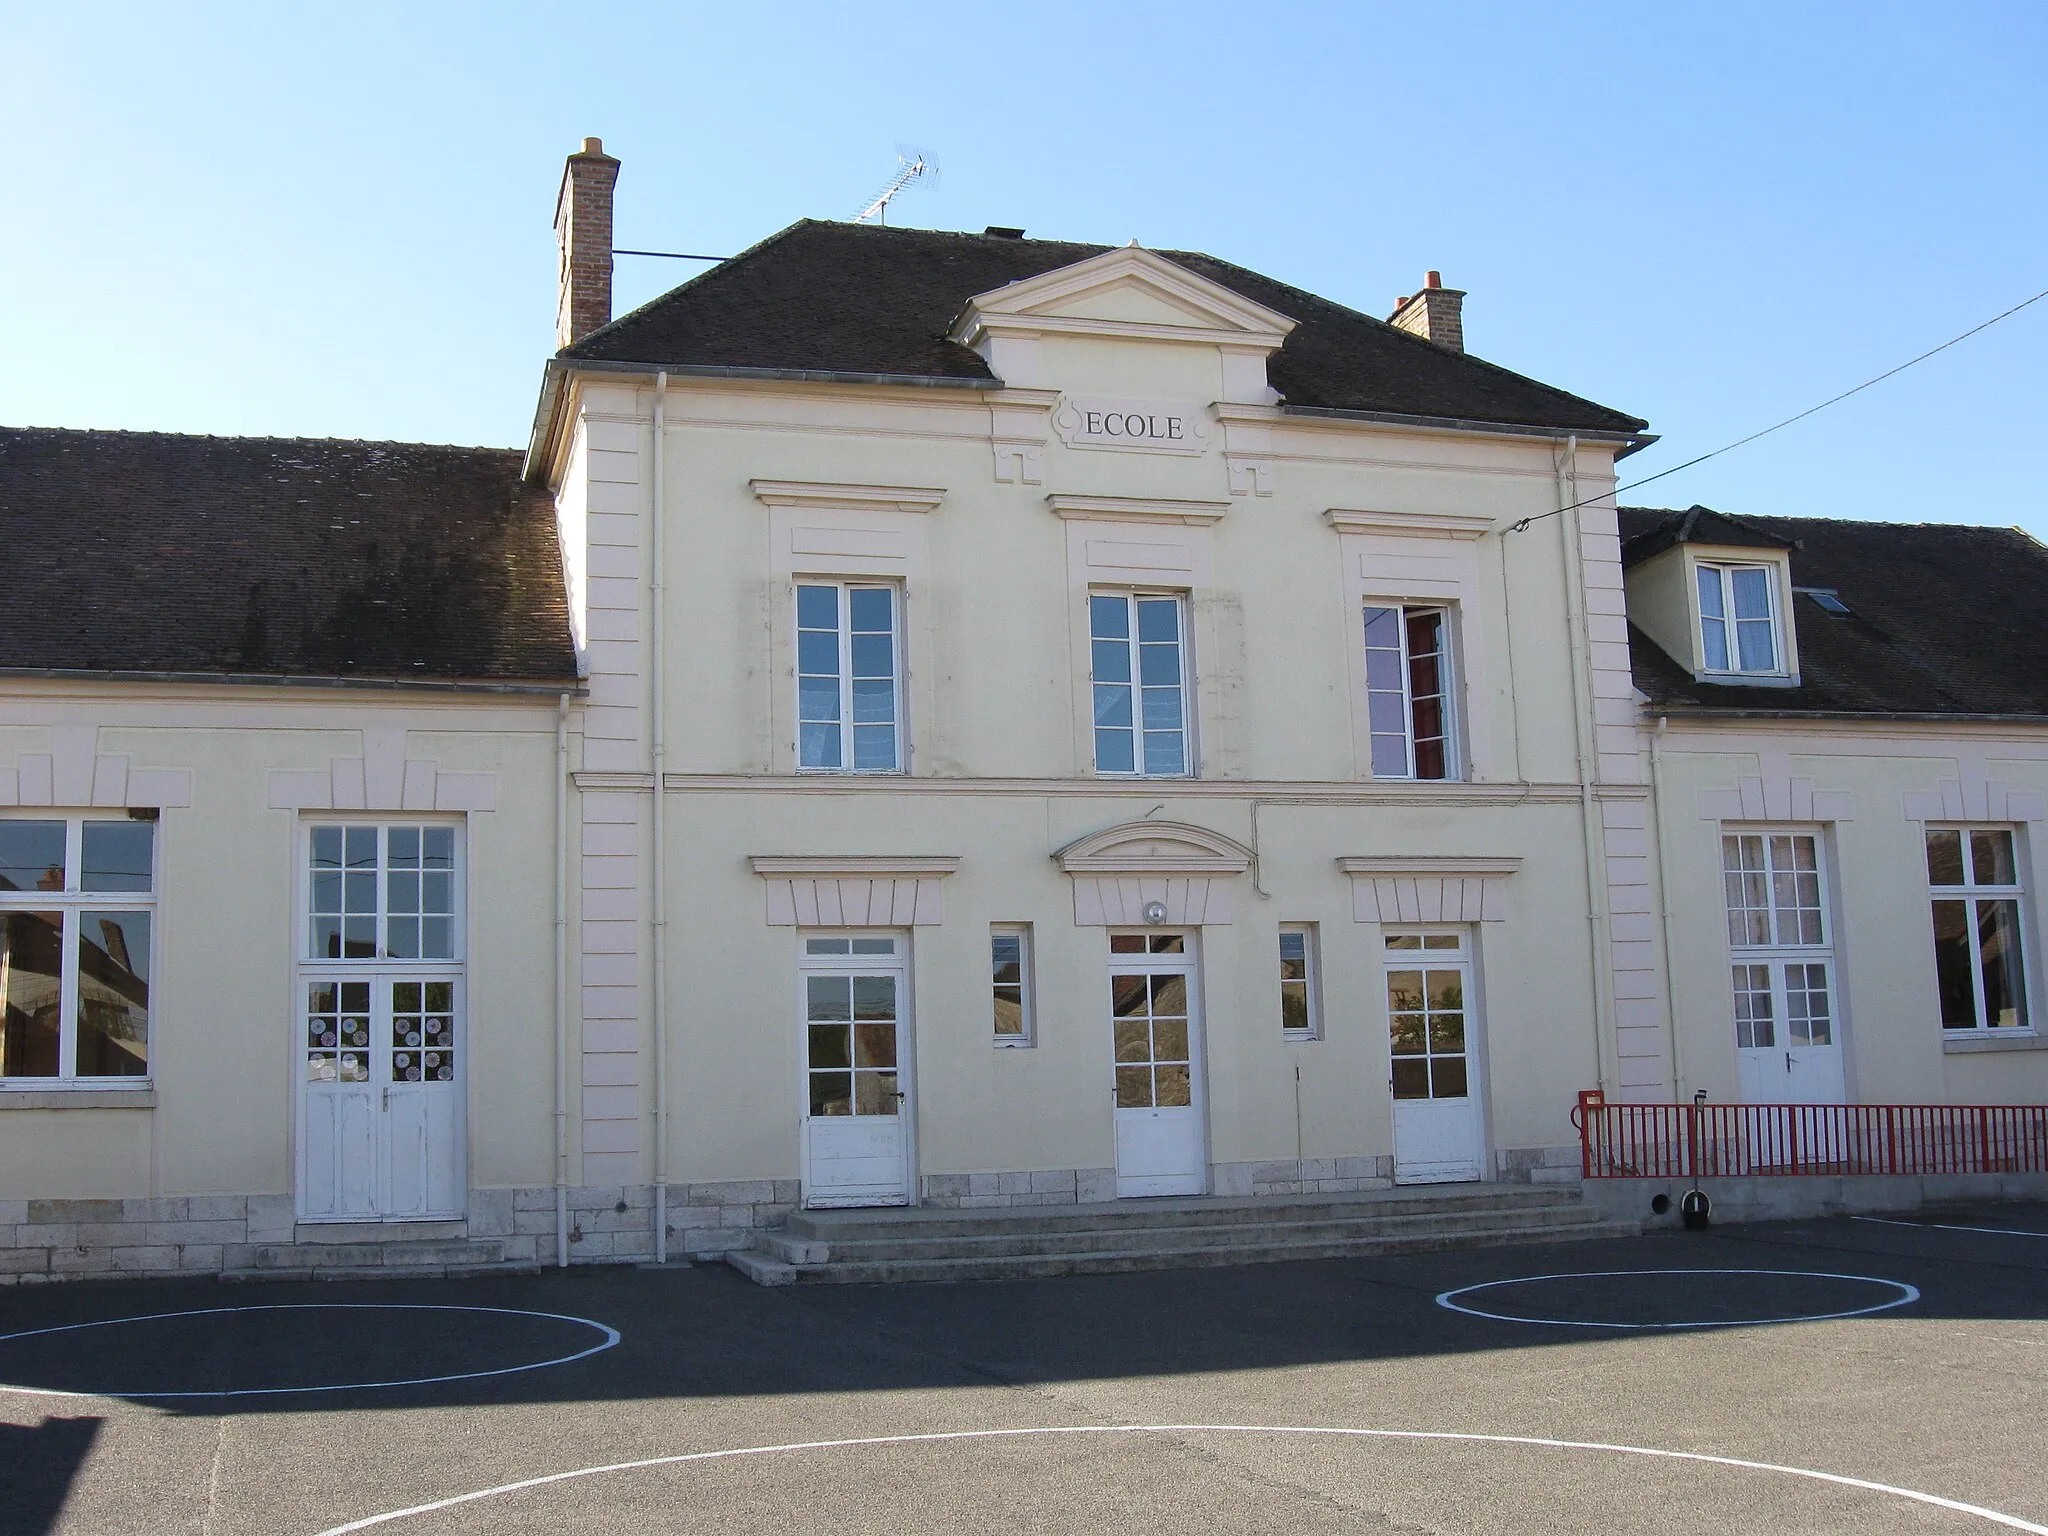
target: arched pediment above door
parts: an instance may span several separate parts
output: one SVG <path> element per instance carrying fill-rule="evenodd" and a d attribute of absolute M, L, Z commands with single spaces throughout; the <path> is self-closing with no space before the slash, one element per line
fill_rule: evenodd
<path fill-rule="evenodd" d="M 1253 851 L 1226 835 L 1186 823 L 1140 820 L 1098 831 L 1071 842 L 1053 855 L 1063 871 L 1073 877 L 1076 924 L 1084 926 L 1143 926 L 1146 909 L 1156 902 L 1166 910 L 1161 923 L 1178 926 L 1230 923 L 1233 911 L 1231 878 L 1244 873 L 1252 865 Z"/>

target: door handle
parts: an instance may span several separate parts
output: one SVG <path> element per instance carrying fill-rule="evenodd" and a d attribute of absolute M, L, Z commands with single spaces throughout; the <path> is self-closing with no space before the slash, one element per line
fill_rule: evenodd
<path fill-rule="evenodd" d="M 1788 1049 L 1785 1053 L 1785 1060 L 1788 1073 L 1792 1070 L 1793 1064 L 1793 1060 L 1790 1052 Z"/>

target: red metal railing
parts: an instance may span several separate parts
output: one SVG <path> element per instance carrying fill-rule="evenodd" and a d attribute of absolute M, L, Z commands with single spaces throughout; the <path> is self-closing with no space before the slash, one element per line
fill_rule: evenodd
<path fill-rule="evenodd" d="M 1599 1091 L 1583 1091 L 1572 1119 L 1580 1130 L 1584 1177 L 1679 1179 L 1739 1176 L 1899 1175 L 2048 1171 L 2048 1105 L 1965 1106 L 1718 1103 L 1678 1104 L 1607 1103 Z"/>

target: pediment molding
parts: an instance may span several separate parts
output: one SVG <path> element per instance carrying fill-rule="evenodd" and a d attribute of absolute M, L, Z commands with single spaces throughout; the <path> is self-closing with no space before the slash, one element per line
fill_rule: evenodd
<path fill-rule="evenodd" d="M 748 482 L 755 497 L 770 507 L 797 507 L 809 509 L 870 510 L 929 512 L 937 507 L 946 494 L 945 488 L 913 487 L 843 483 L 781 481 L 755 479 Z"/>
<path fill-rule="evenodd" d="M 1244 873 L 1252 865 L 1253 851 L 1225 835 L 1188 823 L 1142 820 L 1117 825 L 1074 840 L 1054 854 L 1062 870 L 1070 874 L 1149 876 L 1235 875 Z"/>
<path fill-rule="evenodd" d="M 969 298 L 949 334 L 951 339 L 971 347 L 988 334 L 1031 337 L 1051 334 L 1114 336 L 1222 344 L 1266 353 L 1278 347 L 1297 322 L 1134 244 Z M 1135 288 L 1187 318 L 1176 321 L 1118 319 L 1059 313 L 1060 309 L 1121 287 Z"/>
<path fill-rule="evenodd" d="M 1198 501 L 1163 498 L 1120 497 L 1053 493 L 1045 497 L 1049 510 L 1062 519 L 1121 521 L 1188 526 L 1209 526 L 1221 521 L 1229 511 L 1230 503 L 1226 501 Z"/>
<path fill-rule="evenodd" d="M 1432 537 L 1466 541 L 1477 540 L 1493 530 L 1494 521 L 1490 516 L 1426 511 L 1393 511 L 1332 507 L 1325 512 L 1325 520 L 1340 533 Z"/>

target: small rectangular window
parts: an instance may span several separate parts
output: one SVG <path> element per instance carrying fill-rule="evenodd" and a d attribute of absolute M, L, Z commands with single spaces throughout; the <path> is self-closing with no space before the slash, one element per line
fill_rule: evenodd
<path fill-rule="evenodd" d="M 1311 1040 L 1320 1038 L 1321 1026 L 1317 955 L 1317 930 L 1313 924 L 1287 924 L 1279 929 L 1279 975 L 1280 1009 L 1283 1033 L 1288 1039 Z"/>
<path fill-rule="evenodd" d="M 1450 664 L 1448 615 L 1445 609 L 1367 605 L 1364 612 L 1367 707 L 1373 777 L 1440 780 L 1456 778 L 1452 747 L 1452 673 Z"/>
<path fill-rule="evenodd" d="M 155 821 L 99 816 L 0 818 L 0 1077 L 48 1081 L 138 1079 L 149 1073 Z"/>
<path fill-rule="evenodd" d="M 1096 772 L 1105 776 L 1174 777 L 1190 774 L 1185 627 L 1182 598 L 1169 594 L 1095 592 L 1090 597 L 1091 678 Z"/>
<path fill-rule="evenodd" d="M 887 584 L 804 582 L 796 586 L 798 766 L 812 771 L 897 772 L 901 767 L 901 664 L 897 588 Z"/>
<path fill-rule="evenodd" d="M 1941 1020 L 1944 1031 L 2023 1029 L 2030 1025 L 2022 935 L 2022 890 L 2012 830 L 2000 828 L 1927 827 L 1926 844 L 1934 934 L 1934 953 Z"/>
<path fill-rule="evenodd" d="M 1034 1002 L 1032 984 L 1031 930 L 1028 925 L 998 925 L 991 927 L 990 942 L 994 1043 L 999 1046 L 1021 1047 L 1035 1044 Z"/>
<path fill-rule="evenodd" d="M 1702 563 L 1696 567 L 1704 671 L 1721 673 L 1770 674 L 1784 670 L 1779 658 L 1773 567 L 1761 565 L 1727 565 Z"/>

